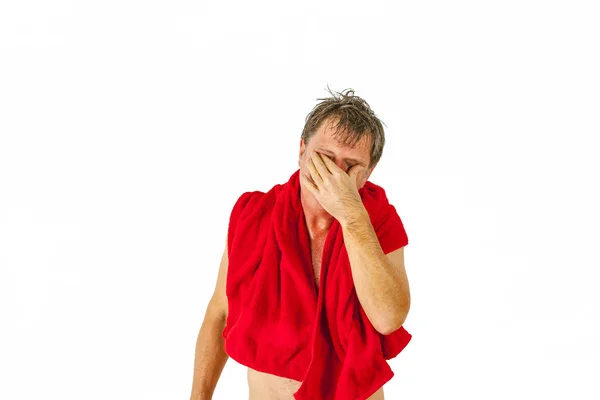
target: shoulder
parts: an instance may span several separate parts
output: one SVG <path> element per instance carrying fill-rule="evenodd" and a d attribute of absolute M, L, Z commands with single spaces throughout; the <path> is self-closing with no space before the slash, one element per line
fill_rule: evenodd
<path fill-rule="evenodd" d="M 266 192 L 258 190 L 245 192 L 240 195 L 234 203 L 232 210 L 232 213 L 238 213 L 246 215 L 250 212 L 257 211 L 263 211 L 273 205 L 277 197 L 283 188 L 283 184 L 276 184 Z"/>

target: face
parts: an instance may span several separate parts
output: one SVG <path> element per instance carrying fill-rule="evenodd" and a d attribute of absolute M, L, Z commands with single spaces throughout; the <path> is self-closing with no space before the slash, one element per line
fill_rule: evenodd
<path fill-rule="evenodd" d="M 341 169 L 346 172 L 354 165 L 359 164 L 367 168 L 370 161 L 370 155 L 369 138 L 362 139 L 355 147 L 345 147 L 339 144 L 336 138 L 332 137 L 335 130 L 330 121 L 327 121 L 318 128 L 306 147 L 301 139 L 298 165 L 300 169 L 300 173 L 310 176 L 310 172 L 306 164 L 308 157 L 312 150 L 320 153 L 329 158 Z M 357 174 L 357 189 L 362 188 L 369 177 L 374 168 L 362 170 Z M 310 192 L 306 191 L 309 197 L 314 197 Z"/>

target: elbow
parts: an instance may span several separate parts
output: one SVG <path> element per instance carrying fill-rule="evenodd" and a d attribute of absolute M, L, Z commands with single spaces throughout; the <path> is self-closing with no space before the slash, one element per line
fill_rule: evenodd
<path fill-rule="evenodd" d="M 396 331 L 401 328 L 405 321 L 407 317 L 410 306 L 408 303 L 406 306 L 391 314 L 384 318 L 379 319 L 378 323 L 374 324 L 373 325 L 377 332 L 383 335 L 388 335 Z"/>
<path fill-rule="evenodd" d="M 382 335 L 388 335 L 394 332 L 396 329 L 390 325 L 380 325 L 375 327 L 376 331 Z"/>
<path fill-rule="evenodd" d="M 375 328 L 380 334 L 384 335 L 388 335 L 396 331 L 401 328 L 403 324 L 406 317 L 397 317 L 393 319 L 389 319 L 384 322 L 378 324 Z"/>

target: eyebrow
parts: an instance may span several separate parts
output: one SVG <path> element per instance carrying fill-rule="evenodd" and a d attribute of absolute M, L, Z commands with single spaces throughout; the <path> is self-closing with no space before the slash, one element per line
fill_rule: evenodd
<path fill-rule="evenodd" d="M 352 161 L 356 163 L 364 166 L 365 164 L 361 161 L 356 159 L 350 158 L 344 158 L 345 160 Z M 334 155 L 334 153 L 332 151 L 321 148 L 317 148 L 318 151 L 329 154 L 330 155 Z"/>

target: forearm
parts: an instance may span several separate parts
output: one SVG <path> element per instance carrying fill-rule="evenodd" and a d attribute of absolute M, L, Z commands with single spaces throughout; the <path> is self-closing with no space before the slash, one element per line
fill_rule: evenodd
<path fill-rule="evenodd" d="M 406 318 L 410 304 L 410 300 L 407 277 L 403 266 L 399 268 L 393 265 L 383 251 L 366 210 L 362 209 L 354 211 L 351 216 L 341 223 L 356 293 L 363 310 L 375 328 L 380 332 L 385 334 L 390 333 L 400 327 Z"/>
<path fill-rule="evenodd" d="M 193 382 L 190 400 L 207 400 L 211 399 L 217 383 L 223 369 L 229 357 L 224 349 L 224 341 L 222 337 L 222 333 L 225 326 L 225 316 L 217 312 L 209 305 L 196 342 Z"/>

